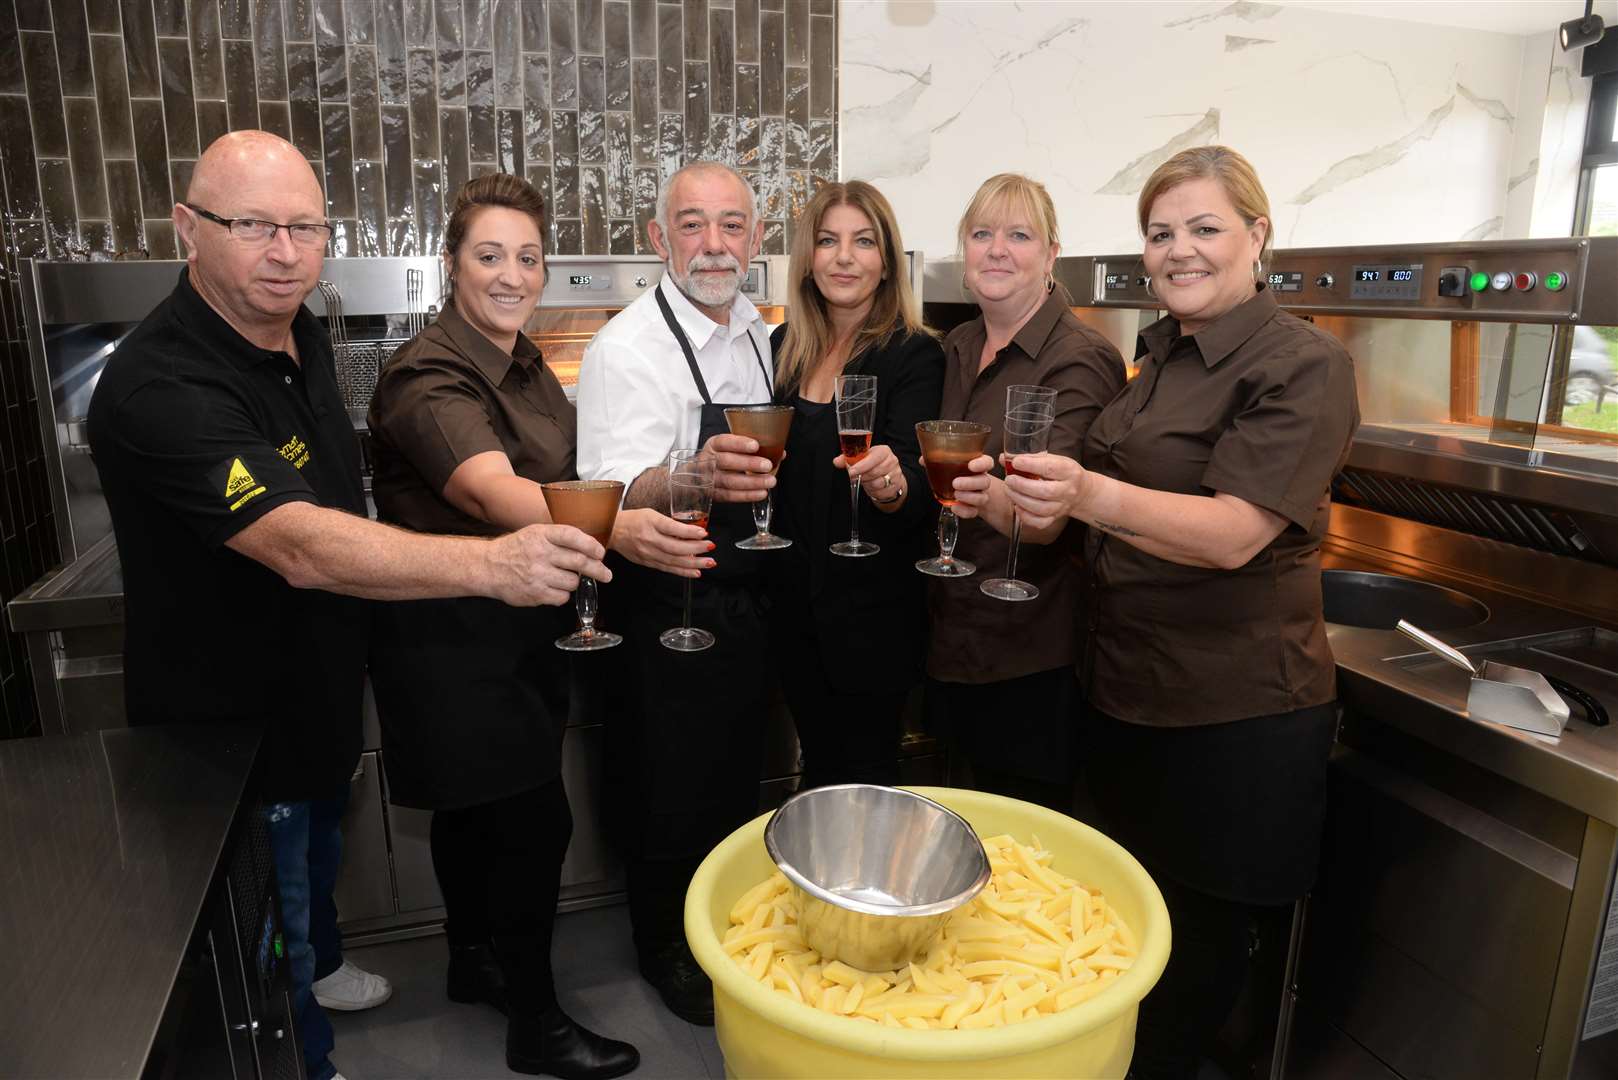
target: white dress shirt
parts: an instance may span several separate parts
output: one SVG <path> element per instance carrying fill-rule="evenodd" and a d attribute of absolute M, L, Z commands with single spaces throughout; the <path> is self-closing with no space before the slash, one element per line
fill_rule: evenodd
<path fill-rule="evenodd" d="M 600 329 L 586 348 L 579 371 L 577 398 L 577 473 L 582 480 L 621 480 L 627 487 L 646 469 L 662 465 L 672 449 L 698 448 L 702 399 L 679 344 L 664 321 L 653 290 L 648 290 Z M 767 403 L 772 394 L 764 371 L 774 371 L 768 329 L 756 307 L 739 291 L 731 304 L 729 324 L 720 325 L 706 316 L 665 276 L 658 286 L 689 341 L 712 401 L 717 404 Z"/>

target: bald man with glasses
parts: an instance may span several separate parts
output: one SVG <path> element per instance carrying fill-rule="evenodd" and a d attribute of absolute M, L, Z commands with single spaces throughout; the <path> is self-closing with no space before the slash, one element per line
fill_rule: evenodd
<path fill-rule="evenodd" d="M 332 1080 L 332 1029 L 321 1008 L 362 1009 L 387 999 L 388 983 L 342 960 L 332 896 L 340 855 L 339 823 L 361 746 L 361 701 L 373 600 L 484 596 L 518 606 L 566 603 L 582 574 L 609 581 L 600 544 L 570 526 L 536 525 L 493 539 L 418 535 L 368 520 L 357 442 L 337 388 L 330 338 L 303 303 L 318 281 L 330 232 L 320 185 L 296 147 L 269 133 L 242 130 L 219 138 L 202 156 L 172 220 L 188 256 L 173 293 L 116 348 L 99 379 L 88 416 L 90 441 L 114 527 L 125 585 L 125 694 L 129 723 L 233 724 L 260 730 L 259 796 L 274 855 L 297 1023 L 309 1080 Z"/>

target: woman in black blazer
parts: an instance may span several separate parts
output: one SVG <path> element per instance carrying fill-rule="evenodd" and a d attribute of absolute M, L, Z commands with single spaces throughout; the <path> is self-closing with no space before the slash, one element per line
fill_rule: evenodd
<path fill-rule="evenodd" d="M 935 335 L 921 321 L 894 215 L 882 193 L 862 180 L 823 185 L 798 219 L 790 263 L 791 321 L 773 334 L 777 398 L 796 410 L 776 489 L 775 530 L 794 542 L 772 561 L 772 650 L 804 754 L 804 787 L 854 781 L 893 783 L 898 780 L 897 748 L 905 699 L 920 677 L 925 635 L 925 580 L 912 569 L 931 532 L 936 508 L 928 493 L 914 425 L 939 416 L 944 356 Z M 833 392 L 837 375 L 874 375 L 878 390 L 871 451 L 852 466 L 840 455 Z M 850 536 L 849 481 L 862 479 L 861 537 L 881 547 L 874 557 L 852 558 L 830 554 L 829 545 Z"/>

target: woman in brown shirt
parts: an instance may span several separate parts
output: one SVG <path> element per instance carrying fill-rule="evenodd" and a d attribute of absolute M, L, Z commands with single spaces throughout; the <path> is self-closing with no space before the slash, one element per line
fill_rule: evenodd
<path fill-rule="evenodd" d="M 446 990 L 453 1001 L 487 1001 L 508 1014 L 507 1063 L 514 1071 L 601 1079 L 629 1072 L 640 1060 L 633 1046 L 597 1035 L 574 1023 L 558 1005 L 549 961 L 555 912 L 572 819 L 560 772 L 560 750 L 567 709 L 567 656 L 552 645 L 573 619 L 567 608 L 512 608 L 494 601 L 466 598 L 381 604 L 371 660 L 391 802 L 433 811 L 430 837 L 434 868 L 445 902 L 450 961 Z M 473 179 L 458 192 L 446 234 L 444 259 L 451 290 L 439 318 L 389 360 L 374 392 L 368 418 L 374 446 L 374 495 L 381 520 L 421 531 L 492 537 L 549 518 L 540 483 L 575 478 L 575 409 L 523 330 L 545 286 L 543 201 L 538 192 L 519 177 L 497 174 Z M 701 530 L 650 510 L 620 512 L 610 545 L 647 566 L 695 576 L 710 545 Z"/>
<path fill-rule="evenodd" d="M 979 304 L 981 316 L 955 329 L 947 338 L 941 418 L 982 422 L 992 430 L 976 475 L 955 480 L 960 521 L 956 553 L 979 568 L 970 578 L 928 578 L 931 638 L 928 659 L 929 719 L 948 733 L 954 751 L 971 762 L 974 786 L 1071 812 L 1076 768 L 1073 665 L 1077 654 L 1073 619 L 1079 583 L 1070 558 L 1079 528 L 1054 520 L 1039 529 L 1024 523 L 1018 576 L 1040 590 L 1032 601 L 1010 602 L 982 594 L 980 580 L 1000 573 L 1007 563 L 1012 516 L 999 463 L 1008 387 L 1019 383 L 1057 390 L 1049 447 L 1055 453 L 1076 455 L 1094 418 L 1125 384 L 1121 356 L 1105 338 L 1078 322 L 1050 273 L 1060 248 L 1054 207 L 1044 186 L 1022 175 L 1000 174 L 987 180 L 973 197 L 957 227 L 967 287 Z"/>
<path fill-rule="evenodd" d="M 1244 983 L 1249 924 L 1258 906 L 1291 903 L 1308 889 L 1317 867 L 1329 750 L 1335 730 L 1334 667 L 1322 621 L 1319 548 L 1327 524 L 1330 479 L 1345 460 L 1358 415 L 1351 359 L 1336 339 L 1278 308 L 1260 273 L 1270 231 L 1268 200 L 1250 164 L 1233 150 L 1214 146 L 1183 151 L 1155 171 L 1138 200 L 1145 268 L 1168 315 L 1140 334 L 1141 372 L 1090 428 L 1079 462 L 1056 454 L 1019 456 L 1013 466 L 1042 478 L 1009 480 L 1012 500 L 1032 523 L 1087 522 L 1086 661 L 1080 666 L 1089 707 L 1091 787 L 1109 831 L 1143 861 L 1163 890 L 1175 927 L 1174 951 L 1162 980 L 1142 1005 L 1132 1074 L 1145 1078 L 1193 1076 Z"/>

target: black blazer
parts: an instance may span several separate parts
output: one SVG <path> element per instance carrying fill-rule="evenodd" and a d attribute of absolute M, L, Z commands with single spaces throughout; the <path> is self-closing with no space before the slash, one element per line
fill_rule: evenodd
<path fill-rule="evenodd" d="M 830 554 L 829 545 L 850 536 L 850 503 L 847 473 L 830 464 L 839 451 L 834 405 L 807 406 L 794 396 L 781 402 L 798 406 L 776 490 L 773 529 L 795 543 L 771 557 L 772 629 L 779 658 L 813 643 L 830 683 L 843 693 L 901 693 L 920 678 L 925 642 L 925 577 L 914 569 L 914 562 L 930 553 L 938 509 L 926 481 L 914 425 L 938 417 L 942 393 L 944 356 L 939 341 L 925 334 L 899 335 L 861 353 L 846 365 L 844 373 L 875 375 L 879 385 L 872 444 L 890 446 L 899 460 L 908 497 L 904 506 L 891 514 L 880 511 L 862 493 L 859 515 L 860 536 L 882 548 L 875 557 L 849 558 Z M 848 662 L 852 656 L 874 651 L 890 662 L 872 665 Z M 772 348 L 779 350 L 787 329 L 784 324 L 772 334 Z"/>

